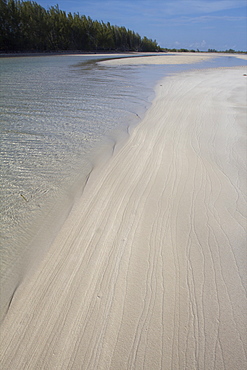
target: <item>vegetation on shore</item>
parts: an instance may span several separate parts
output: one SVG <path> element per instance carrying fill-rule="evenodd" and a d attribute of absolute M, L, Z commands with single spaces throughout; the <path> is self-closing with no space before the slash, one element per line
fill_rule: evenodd
<path fill-rule="evenodd" d="M 0 52 L 17 52 L 34 51 L 34 52 L 75 50 L 82 51 L 159 51 L 161 50 L 157 42 L 142 36 L 124 27 L 114 26 L 109 23 L 94 21 L 89 17 L 75 13 L 73 14 L 60 10 L 58 5 L 52 6 L 47 10 L 37 3 L 33 1 L 13 0 L 0 0 Z"/>
<path fill-rule="evenodd" d="M 240 54 L 243 53 L 241 54 L 246 54 L 246 51 L 237 51 L 233 49 L 229 49 L 224 51 L 219 51 L 215 49 L 208 49 L 208 52 L 213 53 L 228 53 L 232 54 L 236 53 Z"/>
<path fill-rule="evenodd" d="M 200 50 L 199 49 L 195 50 L 193 49 L 191 50 L 183 48 L 181 49 L 172 48 L 172 49 L 165 48 L 161 48 L 161 51 L 168 52 L 200 52 Z M 213 53 L 229 53 L 233 54 L 236 53 L 240 54 L 242 53 L 246 54 L 246 51 L 236 51 L 232 49 L 225 50 L 223 51 L 219 51 L 215 49 L 208 49 L 208 51 L 206 52 Z"/>

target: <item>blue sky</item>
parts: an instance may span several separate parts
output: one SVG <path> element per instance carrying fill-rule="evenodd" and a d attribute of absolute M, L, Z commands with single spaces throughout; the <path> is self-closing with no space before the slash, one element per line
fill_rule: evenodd
<path fill-rule="evenodd" d="M 60 9 L 69 12 L 89 16 L 94 20 L 109 22 L 113 25 L 123 26 L 140 34 L 156 40 L 161 47 L 174 48 L 181 48 L 205 50 L 211 49 L 224 50 L 228 49 L 241 50 L 247 50 L 247 0 L 36 0 L 37 3 L 47 9 L 51 6 L 58 4 Z"/>

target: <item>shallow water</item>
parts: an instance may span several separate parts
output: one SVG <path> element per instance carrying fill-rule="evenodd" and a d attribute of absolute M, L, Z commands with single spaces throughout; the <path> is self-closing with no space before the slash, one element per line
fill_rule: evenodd
<path fill-rule="evenodd" d="M 43 57 L 21 57 L 0 59 L 1 83 L 2 88 L 1 99 L 1 191 L 1 285 L 3 296 L 5 291 L 13 291 L 34 261 L 40 259 L 68 213 L 78 192 L 82 190 L 86 177 L 93 167 L 92 152 L 108 136 L 107 143 L 109 147 L 113 146 L 116 134 L 110 134 L 114 128 L 125 129 L 129 125 L 138 122 L 150 103 L 150 97 L 153 91 L 149 82 L 131 68 L 127 71 L 108 69 L 94 63 L 100 58 L 93 56 L 45 56 Z"/>
<path fill-rule="evenodd" d="M 81 192 L 86 179 L 93 167 L 93 154 L 102 143 L 111 150 L 120 133 L 126 132 L 128 126 L 136 124 L 140 121 L 154 96 L 154 87 L 158 80 L 167 74 L 190 69 L 223 66 L 243 65 L 245 61 L 231 57 L 224 57 L 194 65 L 158 66 L 129 66 L 109 68 L 96 63 L 101 59 L 97 56 L 53 56 L 0 58 L 1 96 L 0 100 L 1 114 L 1 191 L 1 286 L 3 294 L 8 300 L 32 264 L 42 257 L 72 206 L 76 195 Z"/>

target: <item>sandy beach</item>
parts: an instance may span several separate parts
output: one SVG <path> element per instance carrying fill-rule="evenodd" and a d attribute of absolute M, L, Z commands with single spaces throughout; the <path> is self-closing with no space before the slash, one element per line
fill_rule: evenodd
<path fill-rule="evenodd" d="M 106 370 L 143 369 L 147 370 L 192 369 L 242 370 L 247 367 L 246 230 L 246 97 L 246 67 L 237 67 L 186 72 L 167 77 L 158 84 L 155 99 L 142 122 L 131 130 L 128 140 L 116 146 L 112 157 L 100 165 L 96 165 L 89 178 L 82 195 L 75 205 L 46 256 L 35 273 L 26 278 L 16 291 L 1 328 L 1 370 L 39 369 Z"/>
<path fill-rule="evenodd" d="M 145 64 L 162 65 L 183 64 L 189 64 L 198 63 L 209 60 L 209 59 L 218 58 L 226 56 L 231 57 L 236 57 L 240 59 L 247 60 L 247 54 L 236 54 L 218 53 L 182 52 L 176 52 L 174 53 L 158 53 L 158 55 L 148 55 L 144 57 L 136 56 L 129 58 L 122 58 L 109 60 L 100 62 L 100 64 L 108 66 L 127 65 L 136 65 Z"/>
<path fill-rule="evenodd" d="M 220 55 L 216 53 L 204 53 L 182 52 L 177 53 L 159 53 L 156 55 L 147 55 L 143 57 L 133 55 L 131 58 L 125 58 L 115 59 L 99 62 L 103 65 L 111 66 L 122 65 L 134 65 L 147 64 L 160 65 L 165 64 L 169 65 L 170 64 L 188 64 L 197 63 L 208 60 L 214 58 L 216 58 Z"/>

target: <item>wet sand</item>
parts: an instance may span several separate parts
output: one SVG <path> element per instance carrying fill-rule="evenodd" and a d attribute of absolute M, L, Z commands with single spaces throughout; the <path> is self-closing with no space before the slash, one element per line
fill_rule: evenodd
<path fill-rule="evenodd" d="M 157 87 L 157 95 L 143 121 L 131 131 L 129 139 L 122 145 L 117 146 L 113 155 L 106 163 L 96 166 L 90 176 L 83 193 L 62 228 L 43 262 L 32 276 L 25 279 L 14 295 L 1 329 L 1 369 L 122 369 L 246 369 L 247 332 L 246 295 L 246 107 L 246 68 L 231 68 L 186 72 L 165 78 Z"/>

